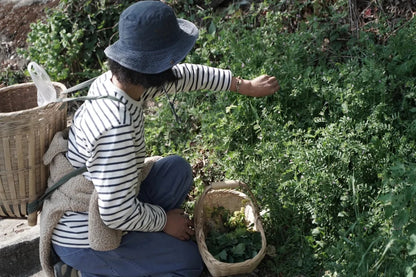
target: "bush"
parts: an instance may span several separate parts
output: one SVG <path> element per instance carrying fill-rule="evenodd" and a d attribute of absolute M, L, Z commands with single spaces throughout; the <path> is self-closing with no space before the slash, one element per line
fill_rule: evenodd
<path fill-rule="evenodd" d="M 69 0 L 60 1 L 58 7 L 47 12 L 47 18 L 45 22 L 39 21 L 35 23 L 31 24 L 31 31 L 28 35 L 28 49 L 20 49 L 20 53 L 29 60 L 34 61 L 43 66 L 50 76 L 53 81 L 76 84 L 82 81 L 96 76 L 102 72 L 105 56 L 103 51 L 110 44 L 116 40 L 117 25 L 120 13 L 130 4 L 135 1 L 119 0 L 96 1 L 86 0 L 79 1 Z"/>
<path fill-rule="evenodd" d="M 11 69 L 9 68 L 5 68 L 0 71 L 0 88 L 10 86 L 15 84 L 27 82 L 27 78 L 22 70 Z"/>
<path fill-rule="evenodd" d="M 243 98 L 230 93 L 196 92 L 177 96 L 178 113 L 184 120 L 183 125 L 169 126 L 172 118 L 167 106 L 160 114 L 159 129 L 153 129 L 154 120 L 149 120 L 148 141 L 152 154 L 170 151 L 187 156 L 195 165 L 200 157 L 195 151 L 205 154 L 206 168 L 216 167 L 214 178 L 238 179 L 250 184 L 266 213 L 264 218 L 267 228 L 268 242 L 276 247 L 276 255 L 265 260 L 261 269 L 274 274 L 317 276 L 336 274 L 343 276 L 401 276 L 412 273 L 415 262 L 414 255 L 413 214 L 414 210 L 412 182 L 415 168 L 415 137 L 414 66 L 415 20 L 409 21 L 398 31 L 383 29 L 385 40 L 364 29 L 357 35 L 349 30 L 346 0 L 329 5 L 318 14 L 305 15 L 306 4 L 298 7 L 301 11 L 279 10 L 280 6 L 270 6 L 266 3 L 255 3 L 246 11 L 231 7 L 223 13 L 209 18 L 211 22 L 204 25 L 197 47 L 187 60 L 231 69 L 235 74 L 249 78 L 264 73 L 277 76 L 281 84 L 281 90 L 276 95 L 262 99 Z M 200 181 L 206 172 L 197 172 L 197 185 L 202 185 Z M 300 18 L 292 29 L 287 28 L 288 22 L 295 22 L 296 14 Z M 182 130 L 189 130 L 193 132 L 178 137 Z M 404 215 L 396 211 L 405 209 Z"/>

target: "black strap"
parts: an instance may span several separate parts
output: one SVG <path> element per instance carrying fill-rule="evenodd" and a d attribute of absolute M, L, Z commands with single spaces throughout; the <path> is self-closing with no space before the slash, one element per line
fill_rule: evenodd
<path fill-rule="evenodd" d="M 47 198 L 58 188 L 72 178 L 83 173 L 87 171 L 87 170 L 86 166 L 84 166 L 74 170 L 65 175 L 60 179 L 53 185 L 52 186 L 47 188 L 47 189 L 41 197 L 27 204 L 27 208 L 28 214 L 30 214 L 39 210 L 40 210 L 41 207 L 45 199 Z"/>
<path fill-rule="evenodd" d="M 98 77 L 95 77 L 88 80 L 76 85 L 61 92 L 61 94 L 67 94 L 81 90 L 90 86 Z"/>
<path fill-rule="evenodd" d="M 122 100 L 114 96 L 108 95 L 104 95 L 100 96 L 81 96 L 73 98 L 59 98 L 54 101 L 57 102 L 64 102 L 81 101 L 92 100 L 109 99 L 115 101 L 117 101 L 124 104 Z"/>

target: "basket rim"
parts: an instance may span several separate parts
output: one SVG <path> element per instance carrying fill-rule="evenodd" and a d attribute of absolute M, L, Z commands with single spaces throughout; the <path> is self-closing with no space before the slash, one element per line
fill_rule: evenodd
<path fill-rule="evenodd" d="M 34 112 L 42 110 L 46 110 L 57 105 L 61 105 L 63 103 L 57 102 L 53 102 L 43 106 L 38 106 L 28 109 L 10 112 L 0 112 L 0 117 L 12 117 L 20 115 L 20 114 Z M 27 83 L 16 84 L 2 88 L 0 88 L 0 95 L 1 97 L 1 93 L 7 90 L 26 87 L 35 86 L 35 82 L 25 82 Z M 58 91 L 59 95 L 59 98 L 66 98 L 66 95 L 62 94 L 61 92 L 65 90 L 66 90 L 66 86 L 62 83 L 58 82 L 52 82 L 53 86 L 61 89 L 61 91 Z"/>

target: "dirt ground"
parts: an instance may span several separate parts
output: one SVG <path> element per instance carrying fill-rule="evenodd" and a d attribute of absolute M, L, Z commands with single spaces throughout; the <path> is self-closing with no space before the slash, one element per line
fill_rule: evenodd
<path fill-rule="evenodd" d="M 45 8 L 54 8 L 59 2 L 59 0 L 0 0 L 0 68 L 16 69 L 25 65 L 26 61 L 23 60 L 16 55 L 16 48 L 23 48 L 27 46 L 26 39 L 27 35 L 30 31 L 30 24 L 45 17 Z"/>

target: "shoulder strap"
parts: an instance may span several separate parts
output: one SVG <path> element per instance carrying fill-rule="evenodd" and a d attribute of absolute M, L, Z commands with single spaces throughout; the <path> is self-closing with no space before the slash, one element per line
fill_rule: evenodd
<path fill-rule="evenodd" d="M 109 99 L 123 103 L 119 98 L 113 96 L 107 95 L 105 96 L 99 96 L 95 97 L 91 96 L 84 96 L 65 98 L 59 98 L 54 102 L 68 102 L 77 101 L 94 100 L 105 99 Z M 61 92 L 61 94 L 66 94 L 78 91 L 85 88 L 89 87 L 98 77 L 95 77 L 76 85 Z"/>
<path fill-rule="evenodd" d="M 60 93 L 65 94 L 66 94 L 78 91 L 85 88 L 90 86 L 98 77 L 94 77 L 79 84 L 67 89 Z"/>
<path fill-rule="evenodd" d="M 108 95 L 104 95 L 100 96 L 82 96 L 70 98 L 59 98 L 54 102 L 64 102 L 81 101 L 92 100 L 109 99 L 115 101 L 117 101 L 123 104 L 124 104 L 122 100 L 114 96 Z"/>

